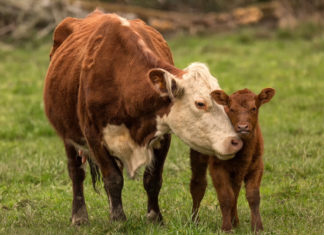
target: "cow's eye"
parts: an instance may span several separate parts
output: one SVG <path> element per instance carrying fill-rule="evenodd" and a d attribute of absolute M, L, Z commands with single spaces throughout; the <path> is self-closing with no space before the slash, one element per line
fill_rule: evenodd
<path fill-rule="evenodd" d="M 235 110 L 231 108 L 230 111 L 230 112 L 234 113 L 235 111 Z"/>
<path fill-rule="evenodd" d="M 255 110 L 256 112 L 256 107 L 254 107 L 250 110 L 254 112 Z"/>
<path fill-rule="evenodd" d="M 206 109 L 207 106 L 205 102 L 203 101 L 195 101 L 195 104 L 198 109 Z"/>

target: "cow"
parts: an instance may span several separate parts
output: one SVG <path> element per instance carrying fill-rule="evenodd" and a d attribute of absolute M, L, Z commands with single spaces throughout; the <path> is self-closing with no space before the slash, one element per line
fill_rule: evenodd
<path fill-rule="evenodd" d="M 126 216 L 123 210 L 121 194 L 123 186 L 123 166 L 132 179 L 140 166 L 146 166 L 143 178 L 144 187 L 148 195 L 147 218 L 153 221 L 163 221 L 158 202 L 158 197 L 162 182 L 162 172 L 164 163 L 170 144 L 170 134 L 173 133 L 192 148 L 202 153 L 215 155 L 222 159 L 230 159 L 242 146 L 242 142 L 233 128 L 222 106 L 213 101 L 210 94 L 214 90 L 220 89 L 217 79 L 212 76 L 204 64 L 194 63 L 182 70 L 174 66 L 171 52 L 166 42 L 158 32 L 140 20 L 127 20 L 115 14 L 105 14 L 97 10 L 82 19 L 66 18 L 54 30 L 54 41 L 50 56 L 50 63 L 46 76 L 44 88 L 44 100 L 45 112 L 50 122 L 63 141 L 68 161 L 67 165 L 73 188 L 72 217 L 72 224 L 76 225 L 88 222 L 88 217 L 83 190 L 83 182 L 85 178 L 84 163 L 89 162 L 93 183 L 101 175 L 106 193 L 109 199 L 111 220 L 125 220 Z"/>
<path fill-rule="evenodd" d="M 222 230 L 229 231 L 234 227 L 238 226 L 239 222 L 237 211 L 237 201 L 242 183 L 244 180 L 246 192 L 246 197 L 251 210 L 251 226 L 253 231 L 263 230 L 263 227 L 259 210 L 260 198 L 259 190 L 262 176 L 264 170 L 262 157 L 264 148 L 264 143 L 258 119 L 258 113 L 261 105 L 270 101 L 275 94 L 275 90 L 271 88 L 265 88 L 257 95 L 247 89 L 240 90 L 229 96 L 222 90 L 212 91 L 212 97 L 218 104 L 223 105 L 236 131 L 243 141 L 243 146 L 233 159 L 222 161 L 213 156 L 204 155 L 192 149 L 190 152 L 192 175 L 190 186 L 190 190 L 193 201 L 192 216 L 193 221 L 197 221 L 198 217 L 198 211 L 207 186 L 206 173 L 208 167 L 218 198 L 222 215 Z"/>

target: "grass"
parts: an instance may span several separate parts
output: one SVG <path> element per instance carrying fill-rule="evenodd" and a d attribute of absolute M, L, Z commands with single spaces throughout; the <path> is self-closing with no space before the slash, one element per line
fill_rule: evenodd
<path fill-rule="evenodd" d="M 29 45 L 12 50 L 0 50 L 0 220 L 0 234 L 192 234 L 220 233 L 221 217 L 216 195 L 209 178 L 209 185 L 201 206 L 201 223 L 197 226 L 190 222 L 191 200 L 189 189 L 190 174 L 188 148 L 176 138 L 173 138 L 172 146 L 165 165 L 163 186 L 160 195 L 160 202 L 165 224 L 161 227 L 146 222 L 146 195 L 142 185 L 141 174 L 133 181 L 126 178 L 123 194 L 124 209 L 128 219 L 126 223 L 110 223 L 107 198 L 102 188 L 100 195 L 94 192 L 91 185 L 89 173 L 85 183 L 85 192 L 90 221 L 89 225 L 78 227 L 70 227 L 70 219 L 72 195 L 71 186 L 66 167 L 66 159 L 62 143 L 51 128 L 43 113 L 42 92 L 43 83 L 49 60 L 48 56 L 51 44 L 47 42 L 36 47 Z M 276 35 L 269 35 L 252 30 L 244 30 L 240 32 L 216 35 L 189 37 L 184 36 L 169 40 L 177 67 L 183 68 L 193 61 L 206 62 L 227 94 L 246 87 L 257 93 L 264 87 L 274 87 L 277 93 L 273 100 L 261 109 L 260 120 L 265 140 L 265 170 L 261 190 L 261 212 L 265 229 L 264 234 L 324 234 L 324 110 L 324 34 L 318 34 L 312 38 L 280 32 Z M 250 234 L 250 212 L 242 190 L 239 200 L 239 215 L 241 223 L 235 234 Z"/>

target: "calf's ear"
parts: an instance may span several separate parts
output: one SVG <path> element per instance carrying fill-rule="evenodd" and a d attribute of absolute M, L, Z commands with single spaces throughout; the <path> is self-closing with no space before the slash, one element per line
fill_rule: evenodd
<path fill-rule="evenodd" d="M 269 102 L 275 94 L 275 89 L 271 88 L 266 88 L 264 89 L 263 89 L 257 97 L 260 106 L 265 103 Z"/>
<path fill-rule="evenodd" d="M 229 103 L 229 97 L 224 91 L 220 90 L 215 90 L 211 92 L 211 95 L 214 100 L 219 104 L 225 106 L 227 106 Z"/>
<path fill-rule="evenodd" d="M 149 72 L 149 78 L 154 88 L 162 97 L 169 96 L 170 99 L 179 98 L 183 95 L 184 91 L 184 90 L 180 84 L 180 82 L 174 75 L 163 69 L 151 69 Z"/>

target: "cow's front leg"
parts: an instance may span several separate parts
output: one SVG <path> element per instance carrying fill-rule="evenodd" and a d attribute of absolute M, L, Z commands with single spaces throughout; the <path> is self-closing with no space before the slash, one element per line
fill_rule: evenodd
<path fill-rule="evenodd" d="M 154 158 L 152 161 L 151 165 L 146 167 L 143 178 L 144 187 L 147 193 L 148 198 L 147 215 L 148 220 L 155 222 L 162 222 L 163 218 L 159 208 L 158 199 L 159 194 L 162 184 L 162 175 L 165 159 L 167 155 L 170 144 L 171 136 L 169 135 L 165 135 L 163 140 L 161 140 L 160 144 L 161 145 L 154 149 Z"/>
<path fill-rule="evenodd" d="M 111 160 L 110 164 L 113 166 L 109 168 L 104 170 L 100 169 L 103 175 L 104 187 L 108 196 L 110 205 L 110 216 L 111 220 L 115 221 L 120 220 L 126 220 L 126 217 L 123 210 L 122 201 L 122 190 L 124 182 L 122 173 L 119 168 L 114 159 L 110 156 L 109 157 Z M 106 171 L 105 173 L 102 171 Z"/>
<path fill-rule="evenodd" d="M 85 172 L 82 165 L 82 161 L 80 157 L 78 157 L 76 150 L 73 146 L 65 142 L 64 144 L 68 160 L 68 167 L 69 175 L 72 181 L 73 193 L 72 211 L 72 215 L 71 219 L 73 225 L 80 225 L 88 222 L 88 215 L 85 202 L 83 188 L 83 182 L 85 178 Z"/>
<path fill-rule="evenodd" d="M 121 220 L 119 221 L 126 220 L 125 212 L 124 214 L 122 203 L 122 190 L 124 182 L 122 173 L 115 160 L 114 157 L 109 154 L 107 150 L 103 144 L 99 135 L 93 130 L 87 129 L 86 133 L 86 137 L 88 142 L 89 147 L 93 157 L 98 165 L 102 174 L 104 185 L 104 187 L 108 197 L 110 206 L 110 216 L 111 220 L 116 221 Z"/>

